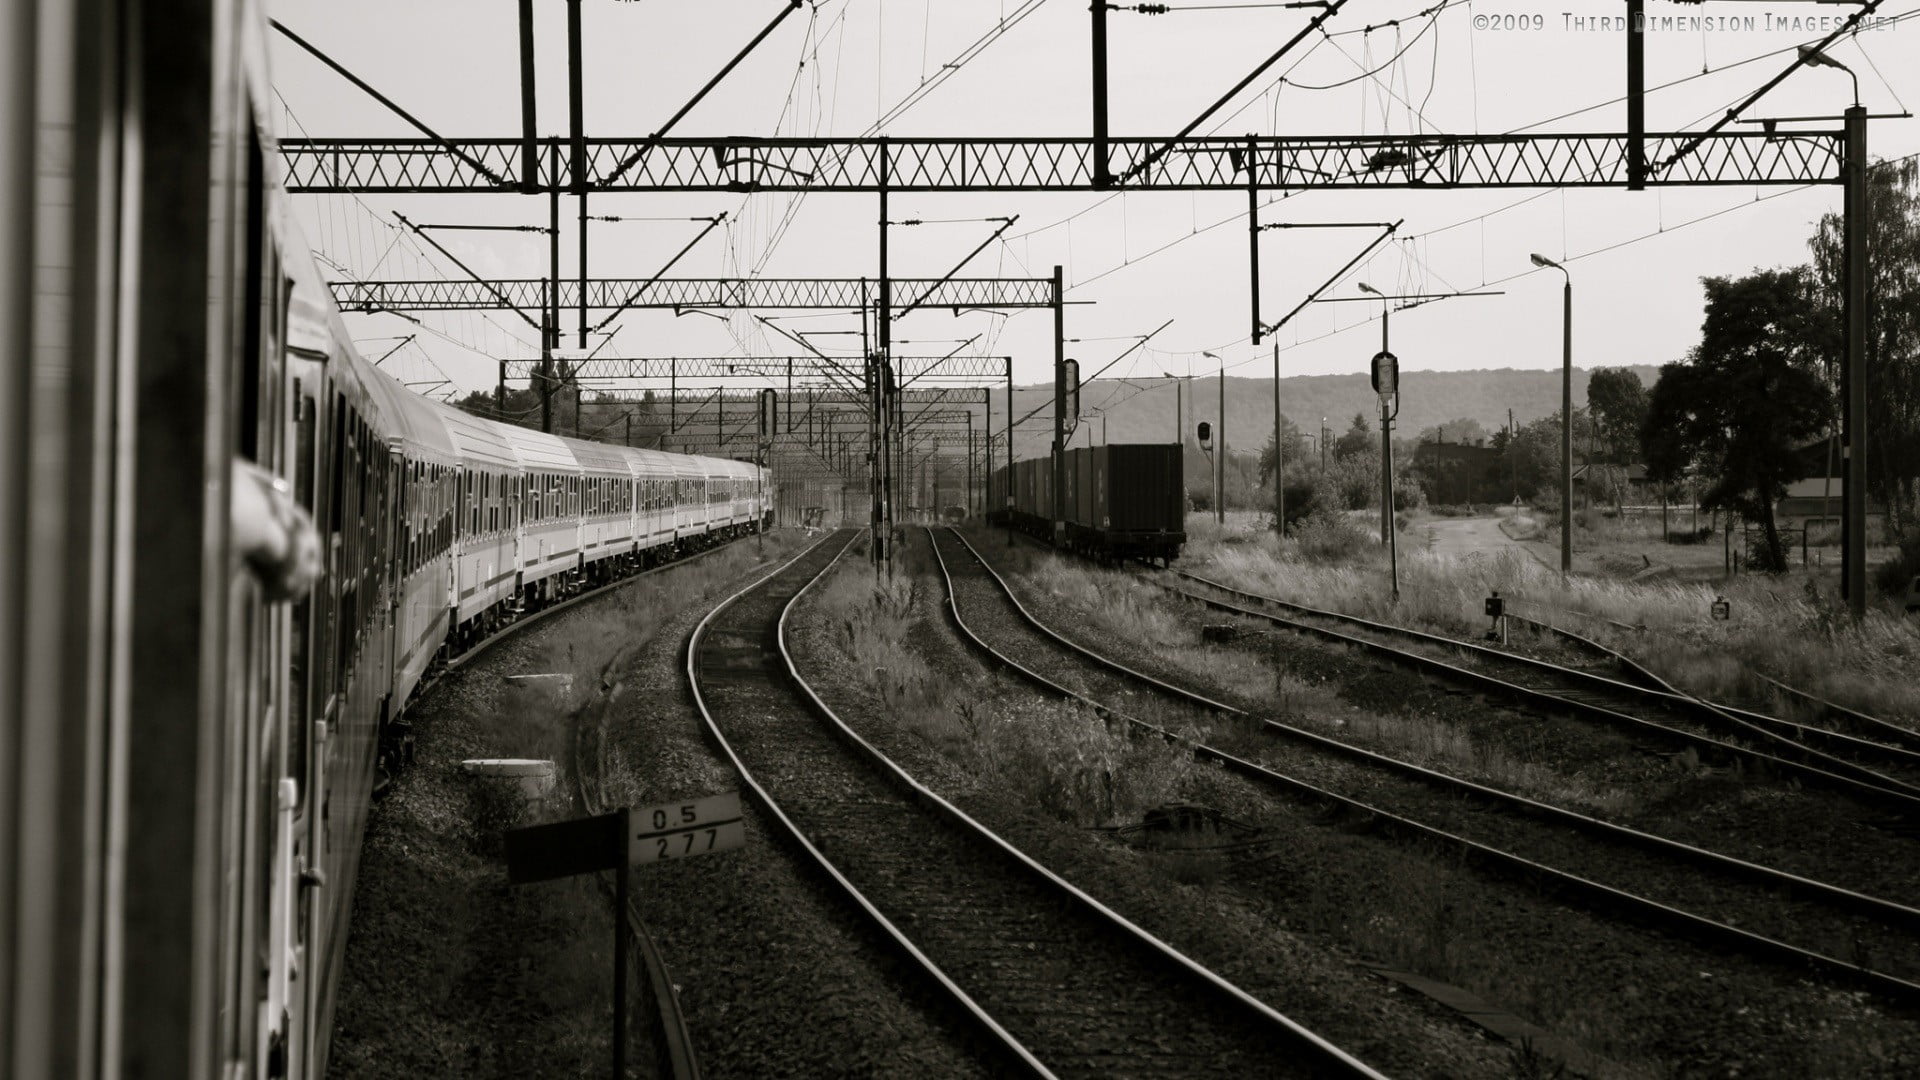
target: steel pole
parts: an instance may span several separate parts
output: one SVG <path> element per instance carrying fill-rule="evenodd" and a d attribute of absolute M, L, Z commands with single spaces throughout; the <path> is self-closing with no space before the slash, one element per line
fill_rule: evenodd
<path fill-rule="evenodd" d="M 1110 167 L 1108 105 L 1107 14 L 1109 7 L 1107 0 L 1091 0 L 1090 11 L 1092 19 L 1091 40 L 1093 170 L 1095 186 L 1101 187 L 1111 186 L 1112 178 Z"/>
<path fill-rule="evenodd" d="M 1285 536 L 1284 513 L 1284 485 L 1283 478 L 1284 464 L 1283 423 L 1280 407 L 1280 356 L 1277 341 L 1273 346 L 1274 441 L 1275 449 L 1274 487 L 1276 508 L 1275 515 L 1275 532 Z"/>
<path fill-rule="evenodd" d="M 1006 540 L 1008 548 L 1014 547 L 1013 525 L 1015 469 L 1014 426 L 1014 389 L 1012 363 L 1009 357 L 1006 374 L 1006 394 L 1008 418 L 1006 429 L 1006 466 L 1007 476 L 1002 492 L 1003 504 L 1002 508 L 1005 512 Z"/>
<path fill-rule="evenodd" d="M 1219 430 L 1216 437 L 1216 450 L 1213 463 L 1213 491 L 1217 525 L 1224 526 L 1224 464 L 1227 451 L 1227 439 L 1224 385 L 1224 360 L 1222 358 L 1218 378 Z"/>
<path fill-rule="evenodd" d="M 1866 111 L 1858 103 L 1845 111 L 1846 160 L 1844 173 L 1843 230 L 1845 281 L 1844 315 L 1846 338 L 1845 363 L 1842 371 L 1844 484 L 1842 577 L 1849 610 L 1856 619 L 1864 617 L 1866 609 L 1866 393 L 1865 362 L 1868 267 L 1868 237 Z"/>
<path fill-rule="evenodd" d="M 1054 430 L 1051 448 L 1053 488 L 1051 495 L 1052 539 L 1056 546 L 1061 544 L 1064 527 L 1064 508 L 1063 504 L 1066 386 L 1063 285 L 1063 267 L 1056 265 L 1053 271 L 1053 290 L 1055 323 L 1054 396 Z"/>
<path fill-rule="evenodd" d="M 1571 424 L 1572 288 L 1569 274 L 1566 279 L 1563 291 L 1563 373 L 1562 399 L 1563 431 L 1562 449 L 1563 459 L 1561 563 L 1563 584 L 1571 573 L 1572 535 L 1574 525 L 1571 514 L 1572 448 L 1572 428 Z"/>
<path fill-rule="evenodd" d="M 879 274 L 876 315 L 877 361 L 876 366 L 876 408 L 880 414 L 879 426 L 881 439 L 876 466 L 880 471 L 880 507 L 874 539 L 876 558 L 891 568 L 891 555 L 888 542 L 893 518 L 891 479 L 892 462 L 890 413 L 887 401 L 889 389 L 888 363 L 891 341 L 891 318 L 888 234 L 889 193 L 884 185 L 879 192 Z M 881 140 L 882 176 L 886 175 L 887 142 Z"/>
<path fill-rule="evenodd" d="M 1392 422 L 1397 409 L 1397 363 L 1394 394 L 1381 393 L 1380 397 L 1382 452 L 1381 458 L 1382 480 L 1382 541 L 1389 553 L 1391 598 L 1396 604 L 1399 598 L 1397 568 L 1397 537 L 1394 525 L 1393 492 L 1393 457 L 1391 437 Z M 1383 296 L 1382 353 L 1389 352 L 1390 304 Z"/>
<path fill-rule="evenodd" d="M 627 1027 L 628 939 L 627 934 L 631 871 L 626 843 L 632 835 L 630 810 L 623 808 L 620 812 L 620 841 L 616 846 L 614 933 L 614 971 L 612 1061 L 614 1080 L 622 1080 L 626 1077 Z"/>

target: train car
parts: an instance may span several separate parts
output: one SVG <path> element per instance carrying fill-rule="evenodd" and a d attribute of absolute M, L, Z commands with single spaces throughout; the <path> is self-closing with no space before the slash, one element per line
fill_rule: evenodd
<path fill-rule="evenodd" d="M 462 648 L 490 634 L 509 613 L 516 594 L 518 569 L 515 536 L 518 494 L 525 486 L 520 462 L 507 435 L 495 425 L 457 410 L 448 410 L 442 418 L 461 464 L 459 476 L 462 525 L 456 537 L 454 555 L 454 609 L 452 617 L 456 647 Z"/>
<path fill-rule="evenodd" d="M 0 62 L 26 91 L 0 99 L 0 343 L 33 363 L 0 364 L 0 498 L 19 527 L 0 530 L 0 933 L 17 946 L 0 954 L 0 1069 L 21 1076 L 321 1077 L 366 821 L 380 777 L 402 759 L 408 709 L 433 668 L 522 612 L 600 580 L 767 525 L 765 473 L 743 463 L 572 442 L 470 416 L 415 396 L 361 358 L 278 188 L 261 11 L 244 0 L 181 0 L 167 5 L 46 1 L 0 9 Z"/>
<path fill-rule="evenodd" d="M 1181 448 L 1174 444 L 1120 444 L 1067 450 L 1058 473 L 1062 497 L 1057 507 L 1053 497 L 1055 474 L 1051 458 L 1023 459 L 995 470 L 989 480 L 990 520 L 1015 527 L 1045 541 L 1104 560 L 1135 558 L 1170 563 L 1184 543 L 1185 500 L 1181 469 Z"/>
<path fill-rule="evenodd" d="M 632 466 L 624 448 L 576 439 L 560 440 L 574 456 L 580 471 L 578 511 L 582 519 L 579 568 L 586 583 L 604 583 L 629 566 L 626 560 L 633 554 L 636 529 L 626 495 L 632 481 Z"/>

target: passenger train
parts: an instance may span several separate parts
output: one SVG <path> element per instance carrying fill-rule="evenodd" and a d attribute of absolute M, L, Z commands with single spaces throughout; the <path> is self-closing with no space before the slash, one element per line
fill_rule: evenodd
<path fill-rule="evenodd" d="M 601 582 L 769 525 L 772 487 L 757 465 L 566 439 L 473 416 L 415 395 L 359 357 L 276 181 L 261 12 L 248 0 L 27 0 L 0 13 L 0 69 L 17 73 L 0 99 L 0 345 L 33 363 L 0 363 L 0 370 L 0 720 L 0 1074 L 41 1077 L 309 1077 L 321 1075 L 362 833 L 379 774 L 400 743 L 408 705 L 433 668 L 522 613 Z M 319 579 L 296 598 L 248 567 L 233 516 L 252 475 L 265 476 L 317 531 Z"/>

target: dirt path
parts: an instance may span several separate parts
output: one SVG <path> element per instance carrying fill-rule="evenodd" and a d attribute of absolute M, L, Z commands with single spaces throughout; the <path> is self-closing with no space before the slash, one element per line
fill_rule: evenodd
<path fill-rule="evenodd" d="M 1435 554 L 1463 557 L 1475 552 L 1494 552 L 1506 547 L 1525 551 L 1546 565 L 1548 561 L 1534 546 L 1509 537 L 1501 528 L 1497 517 L 1471 517 L 1467 518 L 1435 518 L 1415 526 L 1411 531 L 1417 540 L 1424 541 L 1428 532 L 1432 535 L 1430 550 Z"/>

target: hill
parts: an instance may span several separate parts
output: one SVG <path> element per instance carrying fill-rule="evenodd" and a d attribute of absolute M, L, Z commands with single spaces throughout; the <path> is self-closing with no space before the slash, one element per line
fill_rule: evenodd
<path fill-rule="evenodd" d="M 1449 372 L 1403 371 L 1396 434 L 1410 437 L 1425 428 L 1460 418 L 1475 418 L 1489 432 L 1506 426 L 1508 409 L 1521 425 L 1559 410 L 1561 374 L 1558 370 L 1485 369 Z M 1099 408 L 1105 410 L 1105 442 L 1172 442 L 1174 428 L 1175 386 L 1167 381 L 1102 380 L 1083 387 L 1081 412 L 1089 418 L 1074 445 L 1085 445 L 1091 424 L 1093 441 L 1101 441 Z M 1323 416 L 1336 437 L 1347 429 L 1355 412 L 1364 413 L 1377 431 L 1379 405 L 1366 374 L 1285 377 L 1280 380 L 1280 409 L 1305 434 L 1317 433 Z M 1264 444 L 1273 428 L 1274 397 L 1272 379 L 1227 377 L 1225 390 L 1228 445 L 1233 449 L 1251 453 Z M 1037 407 L 1041 411 L 1020 426 L 1016 458 L 1044 454 L 1050 435 L 1050 385 L 1015 388 L 1016 418 Z M 1182 425 L 1190 442 L 1197 421 L 1219 424 L 1219 379 L 1198 377 L 1181 383 Z M 1572 392 L 1575 409 L 1584 407 L 1589 370 L 1574 368 Z M 1647 365 L 1628 365 L 1651 388 L 1659 369 Z M 996 417 L 1003 419 L 1003 392 L 994 399 Z"/>

